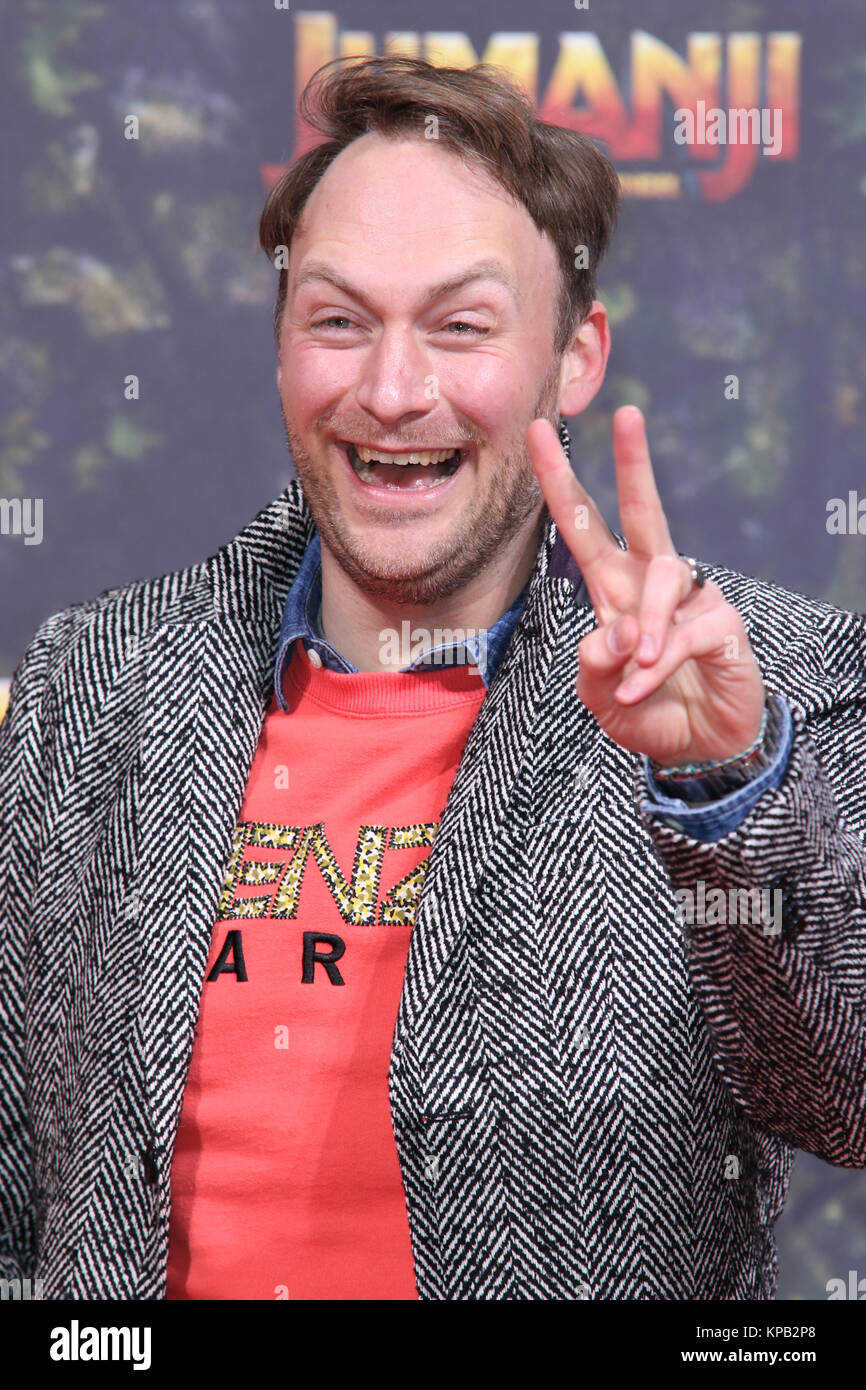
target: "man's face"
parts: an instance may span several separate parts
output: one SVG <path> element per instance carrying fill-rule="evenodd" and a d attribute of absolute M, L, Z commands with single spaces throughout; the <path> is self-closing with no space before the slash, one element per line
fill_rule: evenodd
<path fill-rule="evenodd" d="M 365 591 L 397 603 L 424 604 L 457 592 L 488 565 L 509 539 L 538 522 L 543 499 L 524 446 L 526 426 L 538 415 L 556 421 L 561 363 L 553 357 L 554 324 L 560 281 L 554 246 L 504 190 L 431 140 L 391 140 L 369 133 L 340 153 L 314 189 L 292 242 L 279 360 L 279 387 L 287 435 L 303 488 L 323 542 L 349 577 Z M 460 464 L 387 463 L 388 454 L 460 449 Z M 372 450 L 384 460 L 356 471 L 351 445 Z"/>

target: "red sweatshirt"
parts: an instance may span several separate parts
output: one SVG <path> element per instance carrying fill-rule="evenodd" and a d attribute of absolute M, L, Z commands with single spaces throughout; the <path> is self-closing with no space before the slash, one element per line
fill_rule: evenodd
<path fill-rule="evenodd" d="M 314 667 L 298 640 L 285 676 L 289 713 L 271 700 L 253 762 L 217 913 L 172 1170 L 172 1206 L 167 1294 L 168 1299 L 412 1299 L 417 1298 L 404 1194 L 391 1124 L 387 1080 L 392 1040 L 415 911 L 431 846 L 468 734 L 487 691 L 473 664 L 421 671 L 347 674 Z"/>

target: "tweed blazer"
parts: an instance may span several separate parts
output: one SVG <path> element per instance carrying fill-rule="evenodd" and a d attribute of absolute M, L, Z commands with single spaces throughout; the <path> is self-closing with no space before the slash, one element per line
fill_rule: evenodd
<path fill-rule="evenodd" d="M 742 615 L 768 690 L 782 694 L 793 713 L 794 741 L 784 781 L 717 843 L 701 843 L 646 814 L 642 760 L 609 739 L 575 694 L 579 640 L 595 626 L 594 609 L 548 516 L 521 618 L 471 728 L 431 851 L 416 912 L 388 1074 L 392 1121 L 407 1203 L 418 1293 L 422 1299 L 764 1299 L 774 1297 L 777 1269 L 772 1226 L 782 1207 L 796 1147 L 843 1166 L 866 1166 L 866 618 L 712 564 L 707 571 Z M 43 621 L 16 669 L 0 734 L 0 1007 L 3 1083 L 0 1123 L 0 1277 L 41 1279 L 47 1299 L 156 1299 L 164 1297 L 170 1214 L 170 1170 L 220 888 L 272 685 L 282 606 L 315 526 L 296 480 L 237 536 L 201 564 L 112 589 Z M 780 890 L 784 904 L 783 928 L 773 936 L 751 923 L 684 922 L 675 891 L 702 882 L 709 888 Z"/>

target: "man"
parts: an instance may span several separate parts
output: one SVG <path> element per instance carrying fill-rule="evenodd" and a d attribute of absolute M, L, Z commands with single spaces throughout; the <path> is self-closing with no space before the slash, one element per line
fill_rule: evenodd
<path fill-rule="evenodd" d="M 614 451 L 623 535 L 612 535 L 571 470 L 552 424 L 586 409 L 603 380 L 611 336 L 593 281 L 616 214 L 616 174 L 587 140 L 536 122 L 529 102 L 494 71 L 436 69 L 414 59 L 372 59 L 322 72 L 305 110 L 326 140 L 288 170 L 262 213 L 262 245 L 283 263 L 276 320 L 281 404 L 299 478 L 208 562 L 78 604 L 44 621 L 17 671 L 1 735 L 4 1054 L 9 1072 L 0 1153 L 3 1274 L 42 1277 L 46 1296 L 66 1298 L 772 1298 L 777 1274 L 772 1226 L 783 1205 L 795 1146 L 847 1167 L 865 1165 L 864 618 L 676 553 L 658 500 L 639 411 L 616 413 Z"/>

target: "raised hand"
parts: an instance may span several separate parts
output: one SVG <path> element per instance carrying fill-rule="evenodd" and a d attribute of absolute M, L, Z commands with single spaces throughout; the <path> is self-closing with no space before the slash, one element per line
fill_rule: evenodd
<path fill-rule="evenodd" d="M 613 415 L 613 444 L 621 530 L 629 549 L 622 552 L 593 501 L 573 473 L 553 426 L 544 418 L 531 422 L 526 435 L 528 452 L 549 510 L 584 577 L 598 624 L 580 643 L 577 694 L 612 740 L 632 751 L 644 753 L 664 766 L 734 757 L 753 743 L 760 731 L 766 691 L 740 615 L 711 580 L 698 588 L 686 562 L 677 555 L 655 485 L 643 415 L 635 406 L 624 406 Z"/>

